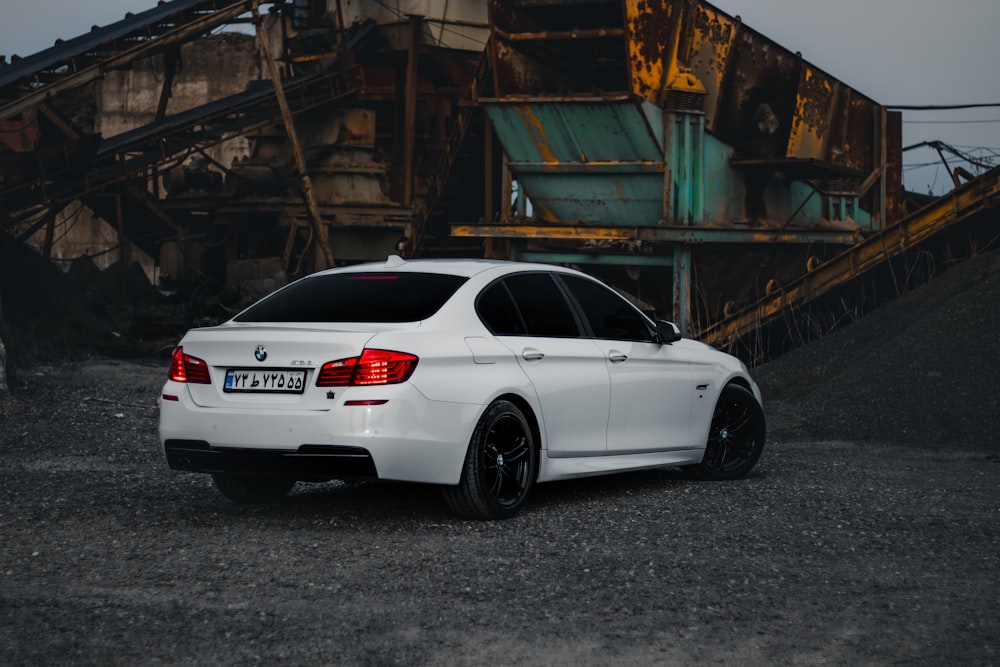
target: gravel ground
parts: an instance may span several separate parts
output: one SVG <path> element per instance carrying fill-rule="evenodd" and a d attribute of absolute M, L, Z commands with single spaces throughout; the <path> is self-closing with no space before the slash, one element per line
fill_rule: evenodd
<path fill-rule="evenodd" d="M 540 486 L 525 511 L 510 521 L 486 523 L 454 519 L 434 488 L 408 485 L 300 485 L 285 502 L 265 507 L 240 507 L 221 498 L 206 476 L 168 471 L 157 444 L 155 402 L 167 362 L 101 360 L 20 370 L 14 391 L 0 402 L 0 664 L 192 664 L 501 665 L 714 664 L 1000 664 L 1000 445 L 997 438 L 997 288 L 997 255 L 978 258 L 860 322 L 760 369 L 773 436 L 753 476 L 736 483 L 689 482 L 670 469 Z"/>

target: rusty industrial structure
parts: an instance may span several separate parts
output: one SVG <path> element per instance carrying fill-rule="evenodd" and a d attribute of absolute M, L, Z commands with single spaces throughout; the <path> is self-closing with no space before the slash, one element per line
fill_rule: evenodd
<path fill-rule="evenodd" d="M 50 254 L 57 217 L 77 201 L 115 228 L 121 262 L 133 247 L 153 258 L 162 284 L 181 291 L 206 278 L 231 285 L 274 274 L 293 277 L 336 264 L 387 257 L 482 256 L 571 264 L 599 275 L 639 303 L 706 341 L 732 348 L 775 320 L 960 225 L 976 225 L 1000 204 L 1000 176 L 994 169 L 936 202 L 912 201 L 902 189 L 902 117 L 706 2 L 695 0 L 463 0 L 450 2 L 338 0 L 172 0 L 0 68 L 0 228 Z M 239 90 L 178 111 L 169 104 L 189 45 L 234 22 L 252 28 L 257 77 L 242 81 Z M 72 121 L 73 105 L 115 71 L 131 77 L 147 62 L 155 63 L 157 87 L 143 122 L 108 137 Z M 217 147 L 239 143 L 244 153 L 223 157 Z"/>

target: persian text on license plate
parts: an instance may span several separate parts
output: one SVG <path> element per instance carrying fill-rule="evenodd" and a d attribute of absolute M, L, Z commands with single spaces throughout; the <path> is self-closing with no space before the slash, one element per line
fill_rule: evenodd
<path fill-rule="evenodd" d="M 267 370 L 249 369 L 227 369 L 224 386 L 224 392 L 294 393 L 302 393 L 304 389 L 306 370 L 289 370 L 271 369 Z"/>

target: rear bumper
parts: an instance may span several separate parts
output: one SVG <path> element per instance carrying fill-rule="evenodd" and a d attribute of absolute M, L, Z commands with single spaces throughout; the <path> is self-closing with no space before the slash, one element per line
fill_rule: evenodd
<path fill-rule="evenodd" d="M 269 405 L 255 396 L 227 400 L 233 404 L 207 408 L 194 403 L 185 385 L 168 381 L 163 392 L 171 400 L 160 399 L 159 438 L 171 468 L 204 472 L 244 472 L 256 474 L 280 474 L 304 480 L 321 478 L 376 477 L 381 480 L 443 484 L 458 484 L 472 430 L 484 406 L 428 400 L 408 384 L 356 388 L 340 393 L 324 411 Z M 347 399 L 385 399 L 378 405 L 346 405 Z"/>
<path fill-rule="evenodd" d="M 291 477 L 300 481 L 325 481 L 331 479 L 368 479 L 379 478 L 371 453 L 362 447 L 323 445 L 304 445 L 293 451 L 285 450 L 226 448 L 212 447 L 208 442 L 197 440 L 168 439 L 164 443 L 164 449 L 170 469 L 194 472 Z"/>

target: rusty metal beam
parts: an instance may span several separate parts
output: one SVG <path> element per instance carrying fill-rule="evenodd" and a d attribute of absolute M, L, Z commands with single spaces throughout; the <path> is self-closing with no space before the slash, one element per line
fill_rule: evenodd
<path fill-rule="evenodd" d="M 536 41 L 590 39 L 596 39 L 612 37 L 624 37 L 625 31 L 621 28 L 603 28 L 582 30 L 578 29 L 562 31 L 520 32 L 514 33 L 508 32 L 499 28 L 495 28 L 496 34 L 511 42 L 528 41 Z"/>
<path fill-rule="evenodd" d="M 663 267 L 672 267 L 674 263 L 674 257 L 667 255 L 613 254 L 609 253 L 581 252 L 541 252 L 521 250 L 516 248 L 510 248 L 510 259 L 518 261 L 557 264 L 574 264 L 600 266 Z"/>
<path fill-rule="evenodd" d="M 118 254 L 119 262 L 122 267 L 128 266 L 131 262 L 130 242 L 126 234 L 125 227 L 125 219 L 121 193 L 116 193 L 115 198 L 116 225 L 118 248 Z M 125 274 L 123 273 L 120 278 L 124 279 Z"/>
<path fill-rule="evenodd" d="M 561 226 L 526 224 L 453 224 L 451 230 L 452 236 L 497 238 L 606 240 L 693 243 L 788 243 L 792 244 L 821 242 L 842 245 L 851 245 L 859 240 L 859 231 L 835 230 L 743 229 L 681 226 L 637 227 L 567 225 Z"/>
<path fill-rule="evenodd" d="M 161 206 L 162 201 L 151 196 L 149 192 L 144 188 L 137 187 L 136 185 L 128 185 L 121 189 L 131 195 L 133 199 L 143 205 L 150 215 L 154 216 L 161 225 L 170 230 L 176 235 L 181 236 L 188 232 L 183 226 L 177 224 L 173 219 Z"/>
<path fill-rule="evenodd" d="M 724 347 L 730 342 L 746 335 L 777 318 L 786 309 L 806 304 L 837 287 L 883 263 L 904 253 L 949 227 L 983 210 L 1000 208 L 1000 168 L 994 170 L 942 197 L 893 226 L 861 242 L 802 276 L 786 287 L 758 301 L 741 312 L 710 325 L 698 332 L 697 338 L 707 343 Z"/>
<path fill-rule="evenodd" d="M 56 218 L 56 215 L 50 215 L 45 230 L 42 255 L 47 259 L 51 259 L 54 240 L 54 234 Z"/>
<path fill-rule="evenodd" d="M 673 275 L 672 296 L 672 313 L 673 321 L 678 327 L 683 335 L 688 335 L 691 321 L 692 261 L 690 244 L 676 244 L 673 249 L 672 271 Z"/>
<path fill-rule="evenodd" d="M 422 17 L 418 16 L 410 16 L 409 24 L 410 30 L 408 55 L 406 71 L 404 97 L 404 115 L 402 167 L 403 167 L 402 203 L 409 206 L 412 202 L 412 197 L 415 168 L 414 162 L 415 156 L 415 129 L 417 94 L 417 85 L 419 73 L 419 52 L 418 47 Z"/>
<path fill-rule="evenodd" d="M 180 46 L 177 45 L 167 51 L 164 56 L 164 76 L 159 99 L 155 116 L 155 120 L 162 120 L 165 116 L 168 103 L 172 93 L 172 88 L 175 74 L 180 61 Z"/>
<path fill-rule="evenodd" d="M 41 113 L 68 138 L 72 140 L 80 140 L 81 134 L 46 104 L 40 104 L 38 108 L 39 112 Z"/>
<path fill-rule="evenodd" d="M 48 224 L 49 218 L 55 216 L 58 212 L 53 208 L 33 207 L 31 212 L 40 214 L 26 229 L 23 229 L 14 239 L 19 243 L 24 243 L 41 228 Z M 11 221 L 10 217 L 5 214 L 3 216 L 3 223 L 9 226 Z M 17 221 L 20 223 L 23 219 Z"/>
<path fill-rule="evenodd" d="M 313 191 L 312 184 L 290 109 L 284 91 L 279 73 L 268 44 L 268 37 L 264 30 L 256 0 L 252 4 L 252 13 L 256 28 L 258 41 L 273 83 L 276 99 L 279 105 L 286 132 L 290 143 L 302 184 L 303 196 L 314 228 L 317 244 L 321 252 L 327 268 L 334 266 L 333 254 L 329 245 L 326 224 L 320 214 Z"/>
<path fill-rule="evenodd" d="M 494 201 L 494 152 L 493 148 L 494 138 L 492 123 L 487 116 L 484 121 L 484 220 L 492 220 L 495 202 Z"/>

